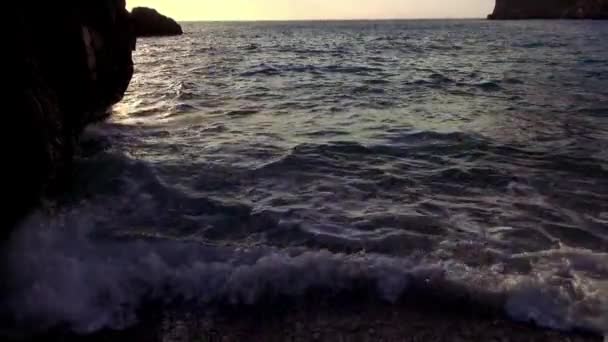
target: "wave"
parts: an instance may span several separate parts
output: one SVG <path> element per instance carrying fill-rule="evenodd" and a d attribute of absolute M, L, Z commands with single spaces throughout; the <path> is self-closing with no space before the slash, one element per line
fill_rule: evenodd
<path fill-rule="evenodd" d="M 387 85 L 391 83 L 389 80 L 383 79 L 369 79 L 363 81 L 364 83 L 372 85 Z"/>
<path fill-rule="evenodd" d="M 557 48 L 563 48 L 568 46 L 569 45 L 561 41 L 555 40 L 541 40 L 543 41 L 521 42 L 520 42 L 513 44 L 513 47 L 519 48 L 530 49 L 536 49 Z"/>
<path fill-rule="evenodd" d="M 385 71 L 381 68 L 366 66 L 330 65 L 325 66 L 307 65 L 275 65 L 273 66 L 262 64 L 251 68 L 251 69 L 240 74 L 241 77 L 264 76 L 275 76 L 290 73 L 308 73 L 316 75 L 327 74 L 337 74 L 369 75 Z"/>
<path fill-rule="evenodd" d="M 266 76 L 271 76 L 280 75 L 281 71 L 273 67 L 267 66 L 261 66 L 259 67 L 258 67 L 253 70 L 244 72 L 240 74 L 240 76 L 244 77 L 259 76 L 257 75 Z"/>
<path fill-rule="evenodd" d="M 509 84 L 515 84 L 520 85 L 518 84 L 522 84 L 526 83 L 522 80 L 517 78 L 505 78 L 504 81 L 505 82 Z"/>
<path fill-rule="evenodd" d="M 485 91 L 492 92 L 496 92 L 502 90 L 502 88 L 497 82 L 489 81 L 484 81 L 486 82 L 481 82 L 473 85 Z"/>
<path fill-rule="evenodd" d="M 418 79 L 411 81 L 405 83 L 409 85 L 422 86 L 426 86 L 434 88 L 453 84 L 455 81 L 439 73 L 433 73 L 428 76 L 428 78 Z"/>
<path fill-rule="evenodd" d="M 422 257 L 393 257 L 376 254 L 351 254 L 333 253 L 326 250 L 280 249 L 269 247 L 216 246 L 171 240 L 165 238 L 93 239 L 89 229 L 95 225 L 94 207 L 73 209 L 51 219 L 40 214 L 34 215 L 11 243 L 9 251 L 12 276 L 9 283 L 13 291 L 4 302 L 20 323 L 35 321 L 47 328 L 66 323 L 77 332 L 92 332 L 104 328 L 123 328 L 137 321 L 136 310 L 147 301 L 153 300 L 168 304 L 178 301 L 194 303 L 203 306 L 218 302 L 254 304 L 267 295 L 292 297 L 302 296 L 313 289 L 326 289 L 335 293 L 346 292 L 366 283 L 369 291 L 390 302 L 417 292 L 443 296 L 465 297 L 481 305 L 499 308 L 515 320 L 532 321 L 542 326 L 565 330 L 577 328 L 603 333 L 608 321 L 608 303 L 601 283 L 583 275 L 608 276 L 608 255 L 581 250 L 556 250 L 535 254 L 515 255 L 505 259 L 505 264 L 484 268 L 475 268 L 450 259 L 445 260 Z M 537 271 L 532 275 L 524 276 L 506 271 L 509 266 L 523 260 L 534 260 Z M 443 253 L 457 247 L 446 241 Z M 471 251 L 481 246 L 466 245 Z"/>
<path fill-rule="evenodd" d="M 226 113 L 226 115 L 233 117 L 243 117 L 253 115 L 259 113 L 259 110 L 253 109 L 240 109 L 236 110 L 233 110 Z"/>
<path fill-rule="evenodd" d="M 106 328 L 120 329 L 137 322 L 137 309 L 151 301 L 167 304 L 186 302 L 202 307 L 222 304 L 255 304 L 271 296 L 301 297 L 314 290 L 344 293 L 363 287 L 368 293 L 388 302 L 394 302 L 405 296 L 431 296 L 438 298 L 469 298 L 474 305 L 494 308 L 515 319 L 557 329 L 582 329 L 603 333 L 608 325 L 608 299 L 605 280 L 608 276 L 608 254 L 563 246 L 536 252 L 500 251 L 486 240 L 443 238 L 444 233 L 431 234 L 436 243 L 430 252 L 422 251 L 423 242 L 415 232 L 396 233 L 366 232 L 366 239 L 388 241 L 412 244 L 411 252 L 404 254 L 389 254 L 354 249 L 349 251 L 308 244 L 278 244 L 270 240 L 251 240 L 258 233 L 287 234 L 291 242 L 307 237 L 302 231 L 314 231 L 313 227 L 298 228 L 245 205 L 196 196 L 165 183 L 149 165 L 117 155 L 102 153 L 89 167 L 91 173 L 100 171 L 94 164 L 104 162 L 106 179 L 80 189 L 95 196 L 77 196 L 88 200 L 70 204 L 58 212 L 51 214 L 40 211 L 29 218 L 9 243 L 5 251 L 8 256 L 7 282 L 9 289 L 0 300 L 1 307 L 20 324 L 37 326 L 43 329 L 65 324 L 77 332 L 91 332 Z M 325 154 L 337 149 L 343 152 L 373 154 L 371 149 L 355 145 L 325 146 Z M 426 240 L 434 223 L 409 218 L 407 224 L 420 226 Z M 370 217 L 372 227 L 392 225 L 390 217 Z M 341 227 L 340 244 L 349 239 L 357 240 L 362 236 L 345 237 L 348 230 Z M 317 232 L 331 245 L 332 238 L 326 230 Z M 300 153 L 318 148 L 313 146 L 298 147 Z"/>

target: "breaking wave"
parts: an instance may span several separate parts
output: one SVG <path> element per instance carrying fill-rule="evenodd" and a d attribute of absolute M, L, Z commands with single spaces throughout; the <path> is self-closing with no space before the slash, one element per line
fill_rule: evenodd
<path fill-rule="evenodd" d="M 405 255 L 390 255 L 365 251 L 343 252 L 320 247 L 282 246 L 252 241 L 234 231 L 232 237 L 187 235 L 183 227 L 169 226 L 171 218 L 150 205 L 151 197 L 176 204 L 165 203 L 166 211 L 173 211 L 172 206 L 180 206 L 184 215 L 188 206 L 199 211 L 188 215 L 197 219 L 199 227 L 211 224 L 224 226 L 249 224 L 259 230 L 291 229 L 285 223 L 254 217 L 250 208 L 204 198 L 195 199 L 163 184 L 145 164 L 117 155 L 107 154 L 96 158 L 108 167 L 120 166 L 120 175 L 130 174 L 132 178 L 121 180 L 128 190 L 122 189 L 120 198 L 112 191 L 67 207 L 54 214 L 39 212 L 31 216 L 10 242 L 7 251 L 9 263 L 8 295 L 1 300 L 21 324 L 36 322 L 40 329 L 66 324 L 78 332 L 92 332 L 104 328 L 123 328 L 137 322 L 137 309 L 148 301 L 165 303 L 186 302 L 204 306 L 223 302 L 227 304 L 254 304 L 266 295 L 299 297 L 311 290 L 322 289 L 335 293 L 346 292 L 362 284 L 382 299 L 393 302 L 406 295 L 428 293 L 441 297 L 468 297 L 471 302 L 503 311 L 515 320 L 532 321 L 542 326 L 558 329 L 584 329 L 602 333 L 608 324 L 608 299 L 606 295 L 608 272 L 608 255 L 581 248 L 563 248 L 508 254 L 492 247 L 485 241 L 440 239 L 431 253 L 414 251 Z M 150 225 L 163 223 L 163 230 L 150 230 L 125 215 L 116 214 L 130 208 L 138 208 L 138 218 L 150 218 Z"/>

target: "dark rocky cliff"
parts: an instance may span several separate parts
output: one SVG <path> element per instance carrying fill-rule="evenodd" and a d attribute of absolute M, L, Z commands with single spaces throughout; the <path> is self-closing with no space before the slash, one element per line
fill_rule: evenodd
<path fill-rule="evenodd" d="M 608 19 L 608 0 L 497 0 L 494 12 L 487 17 L 490 19 Z"/>
<path fill-rule="evenodd" d="M 135 47 L 135 38 L 125 0 L 55 1 L 27 1 L 13 2 L 9 22 L 12 27 L 5 46 L 10 48 L 10 57 L 16 58 L 8 64 L 10 77 L 5 80 L 10 86 L 6 103 L 8 109 L 4 116 L 3 152 L 3 191 L 5 202 L 0 219 L 0 237 L 5 235 L 26 211 L 46 193 L 61 191 L 70 180 L 77 139 L 87 124 L 107 117 L 111 106 L 122 99 L 133 73 L 132 51 Z"/>
<path fill-rule="evenodd" d="M 183 34 L 183 31 L 180 25 L 174 20 L 161 14 L 153 9 L 142 7 L 133 8 L 131 15 L 135 32 L 138 37 L 163 36 L 174 36 Z"/>

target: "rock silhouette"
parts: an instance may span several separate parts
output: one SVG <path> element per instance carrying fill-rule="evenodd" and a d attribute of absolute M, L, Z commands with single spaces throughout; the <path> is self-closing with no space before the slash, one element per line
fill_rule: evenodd
<path fill-rule="evenodd" d="M 131 15 L 135 32 L 137 37 L 164 36 L 174 36 L 183 34 L 183 31 L 180 25 L 174 20 L 161 14 L 153 9 L 142 7 L 137 7 L 132 10 Z"/>
<path fill-rule="evenodd" d="M 43 2 L 26 1 L 14 3 L 16 10 L 11 19 L 13 27 L 9 45 L 15 60 L 11 65 L 10 91 L 15 91 L 8 98 L 9 114 L 6 123 L 4 163 L 4 194 L 7 201 L 0 219 L 0 235 L 5 237 L 18 220 L 46 193 L 61 192 L 70 181 L 77 139 L 86 125 L 109 116 L 111 106 L 122 99 L 133 73 L 132 51 L 135 47 L 135 38 L 131 21 L 124 0 L 115 0 Z"/>
<path fill-rule="evenodd" d="M 487 17 L 490 19 L 608 19 L 608 0 L 506 0 L 497 0 L 494 12 Z"/>

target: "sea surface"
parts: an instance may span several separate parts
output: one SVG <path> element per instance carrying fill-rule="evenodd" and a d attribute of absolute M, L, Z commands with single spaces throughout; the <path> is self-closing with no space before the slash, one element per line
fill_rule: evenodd
<path fill-rule="evenodd" d="M 6 304 L 21 320 L 66 325 L 79 332 L 125 327 L 137 320 L 137 308 L 146 300 L 195 302 L 202 307 L 211 302 L 254 303 L 267 293 L 298 297 L 313 289 L 341 292 L 364 283 L 382 299 L 392 301 L 409 292 L 424 289 L 475 298 L 479 302 L 499 306 L 510 318 L 558 329 L 584 329 L 606 334 L 608 330 L 608 42 L 608 23 L 588 21 L 536 21 L 500 22 L 454 21 L 419 21 L 186 23 L 183 37 L 140 39 L 135 53 L 136 73 L 124 101 L 116 106 L 112 120 L 87 131 L 73 193 L 60 203 L 50 203 L 29 218 L 12 241 L 9 251 L 13 293 Z"/>

